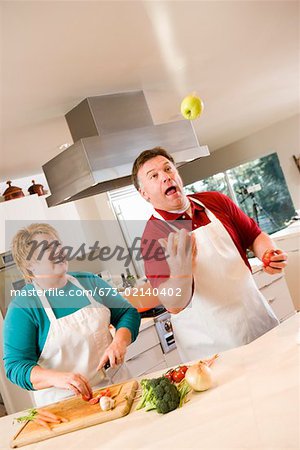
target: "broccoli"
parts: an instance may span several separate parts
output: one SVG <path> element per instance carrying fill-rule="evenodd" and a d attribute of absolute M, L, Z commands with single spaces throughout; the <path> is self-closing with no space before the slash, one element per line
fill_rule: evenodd
<path fill-rule="evenodd" d="M 155 409 L 156 409 L 158 413 L 165 414 L 171 411 L 176 409 L 179 405 L 180 401 L 180 394 L 175 385 L 173 385 L 165 376 L 160 378 L 147 380 L 148 379 L 141 380 L 141 386 L 143 391 L 141 400 L 137 407 L 137 409 L 145 408 L 146 412 Z"/>

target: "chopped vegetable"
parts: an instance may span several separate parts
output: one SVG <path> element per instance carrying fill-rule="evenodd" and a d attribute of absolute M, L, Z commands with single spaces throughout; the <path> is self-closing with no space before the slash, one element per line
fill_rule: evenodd
<path fill-rule="evenodd" d="M 180 394 L 175 385 L 173 385 L 165 376 L 160 378 L 147 380 L 148 379 L 141 380 L 142 394 L 142 398 L 140 402 L 137 407 L 137 409 L 145 408 L 146 411 L 155 410 L 159 413 L 164 414 L 176 409 L 179 405 L 180 401 Z"/>
<path fill-rule="evenodd" d="M 58 424 L 62 422 L 67 422 L 68 420 L 62 417 L 43 409 L 39 409 L 39 410 L 33 408 L 28 410 L 28 414 L 26 416 L 22 416 L 15 419 L 18 423 L 32 421 L 40 425 L 49 430 L 51 430 L 50 424 Z"/>
<path fill-rule="evenodd" d="M 23 416 L 13 419 L 20 423 L 34 420 L 36 417 L 38 413 L 37 409 L 30 409 L 26 412 L 29 413 L 25 416 Z"/>
<path fill-rule="evenodd" d="M 111 392 L 109 388 L 105 388 L 107 389 L 101 391 L 98 395 L 87 401 L 93 405 L 98 403 L 101 398 L 101 397 L 105 396 L 107 397 L 111 397 Z"/>

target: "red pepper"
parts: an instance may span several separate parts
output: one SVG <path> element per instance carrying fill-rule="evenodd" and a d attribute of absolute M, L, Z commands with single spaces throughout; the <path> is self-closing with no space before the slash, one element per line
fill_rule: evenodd
<path fill-rule="evenodd" d="M 89 403 L 93 405 L 99 402 L 100 398 L 103 396 L 111 397 L 111 392 L 109 388 L 106 388 L 106 389 L 100 392 L 97 396 L 92 398 L 93 399 L 88 400 Z"/>

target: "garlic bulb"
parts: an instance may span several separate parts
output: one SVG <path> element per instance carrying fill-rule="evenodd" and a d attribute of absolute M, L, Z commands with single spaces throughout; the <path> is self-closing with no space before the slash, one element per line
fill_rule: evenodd
<path fill-rule="evenodd" d="M 102 411 L 107 411 L 113 409 L 114 405 L 114 400 L 110 397 L 106 396 L 102 396 L 99 401 L 100 407 Z"/>

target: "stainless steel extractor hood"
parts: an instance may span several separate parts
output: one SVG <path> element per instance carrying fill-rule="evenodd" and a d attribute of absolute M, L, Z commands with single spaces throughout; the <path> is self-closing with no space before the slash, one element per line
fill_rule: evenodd
<path fill-rule="evenodd" d="M 53 206 L 79 199 L 122 187 L 131 184 L 131 171 L 133 162 L 141 151 L 158 146 L 166 148 L 173 156 L 178 167 L 187 162 L 209 154 L 208 148 L 199 144 L 191 122 L 184 120 L 169 123 L 154 125 L 142 90 L 87 98 L 65 115 L 73 139 L 75 143 L 42 166 L 51 192 L 47 200 L 48 206 Z"/>

